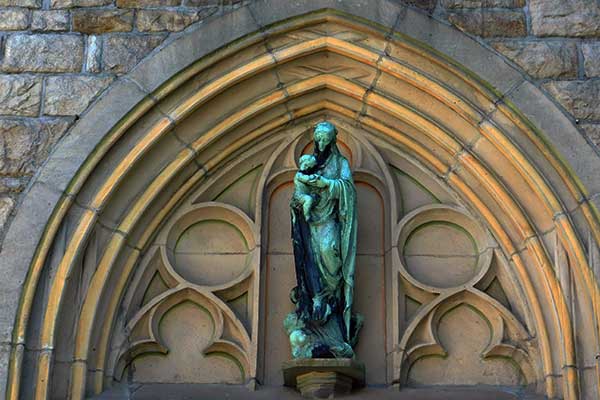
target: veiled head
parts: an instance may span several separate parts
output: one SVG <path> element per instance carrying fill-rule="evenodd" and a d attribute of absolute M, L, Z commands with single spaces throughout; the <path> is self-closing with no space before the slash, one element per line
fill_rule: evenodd
<path fill-rule="evenodd" d="M 333 124 L 326 121 L 324 121 L 317 124 L 314 129 L 313 138 L 314 136 L 315 145 L 320 152 L 322 152 L 326 149 L 328 145 L 335 141 L 337 130 Z"/>

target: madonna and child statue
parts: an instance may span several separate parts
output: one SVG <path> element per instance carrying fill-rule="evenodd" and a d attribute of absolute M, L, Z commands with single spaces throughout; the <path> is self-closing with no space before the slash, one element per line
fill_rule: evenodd
<path fill-rule="evenodd" d="M 340 152 L 336 144 L 337 130 L 331 122 L 320 122 L 314 128 L 314 153 L 299 157 L 299 169 L 294 178 L 294 193 L 290 203 L 292 234 L 296 279 L 296 285 L 291 291 L 290 297 L 296 309 L 285 317 L 284 326 L 290 341 L 292 357 L 295 361 L 315 359 L 341 359 L 352 360 L 355 354 L 353 349 L 357 342 L 358 334 L 363 322 L 362 316 L 353 312 L 353 302 L 357 233 L 357 197 L 349 162 Z"/>

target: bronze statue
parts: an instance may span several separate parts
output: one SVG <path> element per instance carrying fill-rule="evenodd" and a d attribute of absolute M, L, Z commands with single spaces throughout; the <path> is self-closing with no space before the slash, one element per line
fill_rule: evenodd
<path fill-rule="evenodd" d="M 293 358 L 352 358 L 354 354 L 353 347 L 357 341 L 357 335 L 362 323 L 362 316 L 352 312 L 357 231 L 356 192 L 348 160 L 341 154 L 336 144 L 337 129 L 331 122 L 319 122 L 314 129 L 314 155 L 304 155 L 300 160 L 300 170 L 295 177 L 295 192 L 291 202 L 292 234 L 297 285 L 291 292 L 291 299 L 297 308 L 285 318 L 284 326 L 289 334 Z"/>

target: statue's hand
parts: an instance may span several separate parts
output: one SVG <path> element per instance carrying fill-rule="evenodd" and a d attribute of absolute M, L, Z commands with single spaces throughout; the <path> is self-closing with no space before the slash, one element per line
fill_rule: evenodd
<path fill-rule="evenodd" d="M 314 175 L 309 175 L 301 173 L 298 173 L 297 175 L 297 179 L 301 182 L 307 184 L 309 184 L 311 180 L 316 176 Z"/>
<path fill-rule="evenodd" d="M 308 185 L 319 188 L 325 188 L 330 186 L 330 180 L 321 176 L 317 175 L 313 175 L 314 178 L 309 180 L 310 181 L 306 182 Z"/>

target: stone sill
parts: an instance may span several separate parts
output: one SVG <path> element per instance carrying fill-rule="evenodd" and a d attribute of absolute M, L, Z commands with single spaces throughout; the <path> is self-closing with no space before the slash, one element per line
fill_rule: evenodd
<path fill-rule="evenodd" d="M 299 393 L 293 389 L 280 386 L 262 386 L 256 391 L 249 390 L 243 386 L 227 385 L 178 384 L 140 384 L 114 388 L 91 400 L 162 400 L 166 399 L 175 400 L 220 399 L 234 400 L 302 399 Z M 510 389 L 483 387 L 437 388 L 406 388 L 400 391 L 390 387 L 367 387 L 354 392 L 342 399 L 390 400 L 543 400 L 543 396 L 528 394 L 519 394 Z"/>

